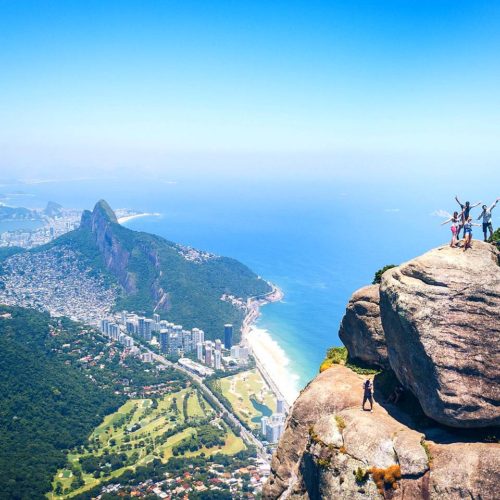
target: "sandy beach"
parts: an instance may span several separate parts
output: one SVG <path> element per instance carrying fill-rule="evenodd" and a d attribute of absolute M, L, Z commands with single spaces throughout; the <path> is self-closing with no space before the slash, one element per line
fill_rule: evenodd
<path fill-rule="evenodd" d="M 129 215 L 121 217 L 118 218 L 118 223 L 122 224 L 134 219 L 149 216 L 159 216 L 162 214 L 158 213 L 139 213 L 137 214 Z"/>
<path fill-rule="evenodd" d="M 277 287 L 272 285 L 273 291 L 263 298 L 257 299 L 249 299 L 247 306 L 248 312 L 243 323 L 242 330 L 242 341 L 249 346 L 256 361 L 257 367 L 277 397 L 285 400 L 288 406 L 292 405 L 299 393 L 298 375 L 293 375 L 289 367 L 290 361 L 284 351 L 272 337 L 268 331 L 264 329 L 256 327 L 255 323 L 260 314 L 260 307 L 272 302 L 276 302 L 283 299 L 284 293 Z"/>

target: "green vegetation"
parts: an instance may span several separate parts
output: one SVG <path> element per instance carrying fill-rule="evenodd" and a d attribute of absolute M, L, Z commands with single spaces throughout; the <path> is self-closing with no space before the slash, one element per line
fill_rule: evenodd
<path fill-rule="evenodd" d="M 352 473 L 355 475 L 355 479 L 358 484 L 363 484 L 367 480 L 369 475 L 368 471 L 360 467 L 359 467 Z"/>
<path fill-rule="evenodd" d="M 499 242 L 500 240 L 500 228 L 497 228 L 494 232 L 492 238 L 489 239 L 490 242 Z"/>
<path fill-rule="evenodd" d="M 420 444 L 423 447 L 427 457 L 428 465 L 430 467 L 432 466 L 432 462 L 433 458 L 431 453 L 429 447 L 424 438 L 423 437 Z"/>
<path fill-rule="evenodd" d="M 230 403 L 237 416 L 251 428 L 258 428 L 260 425 L 260 421 L 263 416 L 270 416 L 276 407 L 275 397 L 263 379 L 258 370 L 254 369 L 248 371 L 244 371 L 234 375 L 220 379 L 220 388 L 223 395 Z"/>
<path fill-rule="evenodd" d="M 341 347 L 336 347 L 330 348 L 327 352 L 327 356 L 320 366 L 320 373 L 331 367 L 334 364 L 339 364 L 344 365 L 356 373 L 362 375 L 371 375 L 381 373 L 380 369 L 366 364 L 358 360 L 353 360 L 349 358 L 347 348 L 343 346 Z"/>
<path fill-rule="evenodd" d="M 387 265 L 375 272 L 374 279 L 373 278 L 372 284 L 380 284 L 381 282 L 382 275 L 388 270 L 397 266 L 393 264 L 388 264 L 390 265 Z"/>
<path fill-rule="evenodd" d="M 153 399 L 130 399 L 115 412 L 107 416 L 91 434 L 86 443 L 69 451 L 67 458 L 67 463 L 57 471 L 53 480 L 51 497 L 69 496 L 74 497 L 112 478 L 118 478 L 125 474 L 132 473 L 156 459 L 166 463 L 172 456 L 184 455 L 193 457 L 202 453 L 206 455 L 216 450 L 220 453 L 232 455 L 245 449 L 243 442 L 218 418 L 195 386 Z M 80 479 L 75 483 L 75 477 Z"/>
<path fill-rule="evenodd" d="M 179 476 L 185 471 L 192 470 L 193 479 L 205 482 L 210 477 L 207 471 L 208 467 L 213 464 L 218 464 L 228 471 L 234 471 L 247 465 L 249 457 L 255 457 L 256 451 L 253 447 L 237 452 L 233 455 L 228 455 L 217 452 L 206 456 L 172 457 L 165 461 L 155 457 L 149 462 L 138 466 L 134 469 L 129 467 L 121 474 L 114 477 L 101 478 L 101 483 L 79 493 L 75 493 L 72 497 L 76 500 L 90 500 L 98 496 L 102 487 L 107 484 L 118 482 L 125 486 L 131 486 L 149 479 L 155 482 L 164 479 L 166 472 Z M 218 498 L 231 498 L 230 492 L 204 491 L 200 497 L 195 496 L 191 498 L 201 498 L 205 499 Z M 218 496 L 219 492 L 223 496 Z"/>
<path fill-rule="evenodd" d="M 336 415 L 335 417 L 335 421 L 336 421 L 338 429 L 342 432 L 346 427 L 345 421 L 343 417 L 339 415 Z"/>
<path fill-rule="evenodd" d="M 244 309 L 236 307 L 220 298 L 225 294 L 246 300 L 250 297 L 263 295 L 271 291 L 270 286 L 247 267 L 234 259 L 214 256 L 191 261 L 184 257 L 180 246 L 155 235 L 131 230 L 117 223 L 113 212 L 105 202 L 101 201 L 96 206 L 93 213 L 84 212 L 81 227 L 58 238 L 52 242 L 33 251 L 38 251 L 62 245 L 70 247 L 81 256 L 82 266 L 89 267 L 107 278 L 109 286 L 117 286 L 120 292 L 115 308 L 151 315 L 158 305 L 160 288 L 165 292 L 164 299 L 156 311 L 165 319 L 180 324 L 189 329 L 196 327 L 204 329 L 207 338 L 214 339 L 220 336 L 225 323 L 233 323 L 236 338 L 244 316 Z"/>
<path fill-rule="evenodd" d="M 91 432 L 106 415 L 116 410 L 126 399 L 126 394 L 141 394 L 145 391 L 160 395 L 181 390 L 186 386 L 186 378 L 182 373 L 168 369 L 160 371 L 152 370 L 150 365 L 132 357 L 121 358 L 120 351 L 97 332 L 65 318 L 54 319 L 45 314 L 27 309 L 0 306 L 0 427 L 0 491 L 8 498 L 31 499 L 40 498 L 51 489 L 51 480 L 56 472 L 66 461 L 66 449 L 83 446 Z M 71 469 L 65 474 L 74 488 L 81 480 Z"/>
<path fill-rule="evenodd" d="M 346 367 L 350 369 L 356 373 L 360 375 L 375 375 L 381 372 L 381 369 L 373 367 L 358 360 L 354 361 L 348 358 L 347 362 L 345 364 Z"/>
<path fill-rule="evenodd" d="M 51 479 L 55 472 L 65 461 L 65 449 L 81 445 L 103 416 L 118 407 L 124 397 L 114 394 L 111 389 L 98 386 L 74 365 L 66 363 L 52 352 L 50 339 L 56 332 L 53 321 L 48 315 L 24 309 L 0 307 L 0 314 L 8 314 L 12 316 L 0 318 L 0 426 L 0 489 L 4 498 L 23 499 L 43 498 L 44 493 L 51 489 Z"/>
<path fill-rule="evenodd" d="M 345 364 L 348 356 L 347 348 L 342 346 L 343 347 L 335 347 L 328 349 L 326 357 L 320 366 L 320 373 L 331 367 L 334 364 Z"/>

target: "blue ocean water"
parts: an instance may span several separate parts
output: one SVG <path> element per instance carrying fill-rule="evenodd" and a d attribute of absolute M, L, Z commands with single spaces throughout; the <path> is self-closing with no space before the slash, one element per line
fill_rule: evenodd
<path fill-rule="evenodd" d="M 108 179 L 29 185 L 22 188 L 34 194 L 31 204 L 43 206 L 50 199 L 72 208 L 91 208 L 99 198 L 105 198 L 113 208 L 123 207 L 150 212 L 159 212 L 162 216 L 138 218 L 127 223 L 129 228 L 158 234 L 170 240 L 241 260 L 260 275 L 281 287 L 285 294 L 284 301 L 263 307 L 259 326 L 267 329 L 288 355 L 291 370 L 299 376 L 300 385 L 304 385 L 315 375 L 327 349 L 339 344 L 338 328 L 347 302 L 353 291 L 371 281 L 376 270 L 389 263 L 398 264 L 449 240 L 449 228 L 440 226 L 441 220 L 432 212 L 442 209 L 455 210 L 454 193 L 448 192 L 446 184 L 413 186 L 384 182 L 351 183 L 333 178 L 269 178 L 225 179 L 205 177 L 198 179 L 181 179 L 176 182 L 154 179 Z M 482 193 L 492 199 L 494 193 Z"/>

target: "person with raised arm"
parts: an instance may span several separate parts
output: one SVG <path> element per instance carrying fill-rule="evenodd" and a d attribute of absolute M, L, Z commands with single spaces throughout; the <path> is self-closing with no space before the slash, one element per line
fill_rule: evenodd
<path fill-rule="evenodd" d="M 480 205 L 481 201 L 478 202 L 472 205 L 471 205 L 469 201 L 467 201 L 463 205 L 458 198 L 458 195 L 456 195 L 455 199 L 460 206 L 462 210 L 461 216 L 462 216 L 461 224 L 458 229 L 457 238 L 460 239 L 460 232 L 468 218 L 469 218 L 470 212 L 471 209 L 476 207 L 476 206 Z"/>
<path fill-rule="evenodd" d="M 491 240 L 493 237 L 493 228 L 491 220 L 492 216 L 491 212 L 496 206 L 500 198 L 497 198 L 493 204 L 489 208 L 485 205 L 482 206 L 482 211 L 477 220 L 480 220 L 482 217 L 482 227 L 485 243 L 487 240 L 487 233 L 489 229 L 489 231 Z"/>
<path fill-rule="evenodd" d="M 457 233 L 461 223 L 461 215 L 460 217 L 458 213 L 456 210 L 453 214 L 448 220 L 444 221 L 441 225 L 443 225 L 451 222 L 451 226 L 452 238 L 450 243 L 450 247 L 455 248 L 458 246 L 458 242 Z"/>

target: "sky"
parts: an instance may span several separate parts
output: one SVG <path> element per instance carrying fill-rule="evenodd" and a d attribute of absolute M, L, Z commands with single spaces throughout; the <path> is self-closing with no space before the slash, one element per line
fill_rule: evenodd
<path fill-rule="evenodd" d="M 480 173 L 484 177 L 496 174 L 500 157 L 500 2 L 494 0 L 288 1 L 92 1 L 0 0 L 0 177 L 41 178 L 121 171 L 151 172 L 215 171 L 238 177 L 257 170 L 329 174 L 352 177 L 436 175 L 436 168 L 446 177 L 463 178 Z"/>

